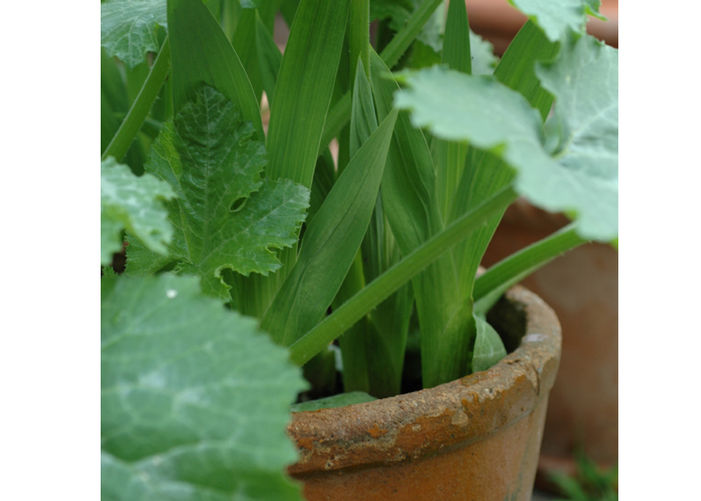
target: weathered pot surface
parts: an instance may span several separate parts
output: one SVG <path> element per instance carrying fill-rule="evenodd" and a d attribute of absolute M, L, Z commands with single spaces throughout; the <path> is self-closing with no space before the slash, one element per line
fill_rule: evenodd
<path fill-rule="evenodd" d="M 553 311 L 536 295 L 520 287 L 514 287 L 490 315 L 490 320 L 500 330 L 508 333 L 505 339 L 507 349 L 519 347 L 492 368 L 433 388 L 351 406 L 295 413 L 288 429 L 300 452 L 300 460 L 289 468 L 289 472 L 304 483 L 304 494 L 307 500 L 476 500 L 530 500 L 536 470 L 549 392 L 553 385 L 559 362 L 561 341 L 560 325 Z"/>
<path fill-rule="evenodd" d="M 576 472 L 575 451 L 579 450 L 606 469 L 617 462 L 618 448 L 618 253 L 611 245 L 596 243 L 587 243 L 567 253 L 538 270 L 523 281 L 524 285 L 545 300 L 555 311 L 561 324 L 563 333 L 561 360 L 556 383 L 550 393 L 538 474 L 536 481 L 540 488 L 552 490 L 553 486 L 546 481 L 553 471 Z M 519 200 L 508 208 L 485 253 L 483 264 L 490 266 L 507 256 L 551 234 L 569 222 L 565 216 L 547 213 L 527 204 L 524 200 Z"/>

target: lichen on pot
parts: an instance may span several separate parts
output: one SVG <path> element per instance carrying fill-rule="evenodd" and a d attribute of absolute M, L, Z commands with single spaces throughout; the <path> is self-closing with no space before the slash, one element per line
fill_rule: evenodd
<path fill-rule="evenodd" d="M 394 500 L 471 499 L 483 501 L 509 499 L 530 500 L 541 441 L 549 392 L 553 385 L 559 362 L 561 342 L 560 326 L 554 312 L 536 295 L 518 286 L 508 291 L 505 300 L 496 305 L 491 315 L 506 342 L 520 339 L 519 346 L 500 362 L 491 368 L 433 388 L 350 406 L 295 413 L 287 430 L 299 449 L 300 460 L 288 469 L 293 476 L 304 482 L 304 492 L 307 500 Z"/>

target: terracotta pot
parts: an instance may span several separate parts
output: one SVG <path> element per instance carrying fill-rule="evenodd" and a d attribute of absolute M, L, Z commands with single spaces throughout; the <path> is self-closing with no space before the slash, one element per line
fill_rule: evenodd
<path fill-rule="evenodd" d="M 466 3 L 470 25 L 475 32 L 492 42 L 497 53 L 502 55 L 511 40 L 528 18 L 505 0 L 466 0 Z M 587 31 L 592 35 L 615 47 L 618 47 L 618 0 L 603 0 L 600 11 L 609 21 L 603 21 L 590 17 L 587 26 Z"/>
<path fill-rule="evenodd" d="M 545 480 L 547 472 L 554 470 L 575 471 L 573 456 L 575 448 L 580 448 L 601 466 L 606 467 L 617 463 L 618 422 L 617 307 L 617 251 L 610 246 L 592 243 L 579 247 L 553 261 L 523 281 L 524 286 L 535 292 L 555 310 L 562 325 L 563 336 L 562 361 L 557 381 L 551 393 L 542 447 L 540 466 L 541 478 Z M 545 213 L 520 200 L 507 211 L 488 248 L 483 263 L 488 266 L 519 249 L 546 236 L 567 223 L 565 216 Z"/>
<path fill-rule="evenodd" d="M 505 344 L 518 348 L 492 368 L 433 388 L 361 404 L 294 414 L 288 431 L 300 451 L 300 461 L 289 468 L 289 472 L 304 483 L 304 494 L 308 500 L 365 500 L 442 500 L 530 500 L 549 394 L 558 368 L 561 341 L 559 323 L 552 310 L 534 294 L 517 286 L 492 311 L 489 318 L 505 338 Z"/>

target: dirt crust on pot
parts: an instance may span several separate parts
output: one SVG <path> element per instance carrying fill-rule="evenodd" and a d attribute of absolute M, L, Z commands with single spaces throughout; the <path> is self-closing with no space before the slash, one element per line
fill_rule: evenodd
<path fill-rule="evenodd" d="M 389 496 L 393 499 L 426 499 L 439 495 L 444 499 L 503 499 L 503 497 L 479 497 L 479 486 L 483 484 L 496 495 L 502 490 L 513 499 L 529 499 L 519 492 L 531 489 L 540 445 L 548 393 L 553 386 L 559 362 L 561 342 L 560 326 L 554 313 L 540 298 L 523 288 L 516 287 L 507 292 L 505 303 L 499 306 L 506 314 L 500 316 L 506 324 L 496 327 L 513 331 L 521 320 L 522 335 L 519 347 L 490 369 L 432 388 L 351 406 L 295 413 L 287 430 L 300 451 L 300 460 L 288 469 L 291 474 L 305 482 L 305 495 L 311 499 L 356 499 L 376 499 L 364 491 L 370 487 L 379 496 Z M 424 475 L 434 478 L 437 486 L 425 488 L 417 484 Z M 473 461 L 483 467 L 471 467 Z M 399 485 L 394 485 L 391 477 L 395 477 Z M 504 489 L 494 482 L 504 483 Z"/>

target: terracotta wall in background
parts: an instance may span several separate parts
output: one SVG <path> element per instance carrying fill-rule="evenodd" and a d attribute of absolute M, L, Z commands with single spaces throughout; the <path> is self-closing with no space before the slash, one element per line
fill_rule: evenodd
<path fill-rule="evenodd" d="M 515 34 L 526 21 L 526 16 L 519 12 L 505 0 L 466 0 L 469 20 L 471 26 L 474 31 L 494 44 L 495 50 L 498 54 L 502 54 Z M 594 36 L 605 41 L 614 47 L 618 47 L 618 0 L 602 0 L 600 12 L 609 19 L 605 22 L 591 17 L 588 26 L 588 32 Z"/>
<path fill-rule="evenodd" d="M 616 464 L 618 452 L 618 253 L 612 246 L 592 243 L 580 247 L 556 259 L 521 283 L 544 299 L 555 311 L 562 325 L 563 344 L 560 369 L 550 397 L 542 446 L 539 472 L 544 473 L 555 469 L 574 472 L 573 451 L 580 446 L 586 454 L 603 466 Z M 506 212 L 482 263 L 487 267 L 517 250 L 548 235 L 568 222 L 564 216 L 543 212 L 520 200 Z"/>

